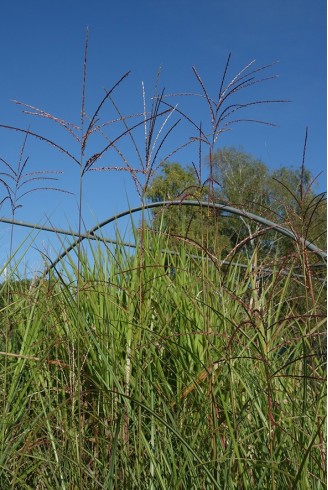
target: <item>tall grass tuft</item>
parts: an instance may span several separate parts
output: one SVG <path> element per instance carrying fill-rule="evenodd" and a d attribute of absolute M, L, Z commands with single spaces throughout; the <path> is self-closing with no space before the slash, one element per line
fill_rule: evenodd
<path fill-rule="evenodd" d="M 80 272 L 75 259 L 61 264 L 57 271 L 31 288 L 27 281 L 11 282 L 13 301 L 8 305 L 3 297 L 2 313 L 11 320 L 10 345 L 1 355 L 7 359 L 7 378 L 6 417 L 1 419 L 1 488 L 79 488 L 81 475 L 87 488 L 324 488 L 325 482 L 325 319 L 322 304 L 325 290 L 321 282 L 315 281 L 315 304 L 308 292 L 306 277 L 294 277 L 292 263 L 288 276 L 282 274 L 278 263 L 259 291 L 254 288 L 254 272 L 250 264 L 246 270 L 233 265 L 226 269 L 207 264 L 207 258 L 190 260 L 181 246 L 180 256 L 175 256 L 174 276 L 165 267 L 166 237 L 145 231 L 143 249 L 130 254 L 118 243 L 114 249 L 91 243 L 92 261 L 88 255 L 80 255 Z M 73 402 L 76 392 L 74 346 L 80 338 L 80 408 Z M 308 308 L 305 314 L 298 314 L 298 303 L 307 301 Z M 297 282 L 298 298 L 290 296 Z M 142 284 L 142 300 L 140 304 L 140 279 Z M 143 257 L 140 269 L 140 252 Z"/>
<path fill-rule="evenodd" d="M 24 103 L 25 111 L 57 123 L 79 143 L 80 155 L 75 155 L 53 140 L 28 130 L 0 125 L 38 139 L 64 153 L 79 168 L 79 229 L 71 246 L 58 249 L 57 258 L 48 260 L 44 274 L 34 281 L 19 274 L 19 251 L 10 254 L 8 273 L 0 287 L 0 403 L 3 416 L 0 420 L 0 488 L 7 489 L 204 489 L 244 489 L 326 488 L 326 330 L 325 279 L 312 252 L 304 246 L 316 208 L 323 199 L 306 202 L 306 189 L 301 181 L 300 212 L 286 223 L 295 238 L 295 248 L 273 247 L 277 254 L 265 255 L 265 231 L 262 227 L 241 242 L 223 258 L 207 250 L 210 219 L 202 227 L 199 241 L 190 239 L 182 222 L 180 235 L 169 236 L 164 229 L 149 226 L 145 197 L 150 180 L 160 165 L 187 144 L 198 143 L 199 167 L 195 169 L 201 186 L 209 185 L 209 209 L 216 183 L 212 177 L 211 158 L 218 137 L 241 119 L 233 119 L 237 111 L 266 101 L 230 104 L 230 99 L 244 89 L 273 77 L 257 79 L 257 73 L 269 67 L 254 68 L 250 63 L 226 84 L 229 56 L 216 99 L 210 96 L 197 70 L 193 70 L 209 110 L 211 127 L 208 133 L 202 125 L 194 124 L 186 113 L 167 101 L 167 96 L 156 87 L 148 110 L 144 86 L 142 90 L 143 108 L 139 115 L 123 116 L 112 95 L 128 75 L 128 71 L 104 96 L 90 118 L 85 111 L 88 37 L 85 46 L 80 125 L 75 125 Z M 131 222 L 135 249 L 127 247 L 117 226 L 115 240 L 106 240 L 100 226 L 90 237 L 83 230 L 83 187 L 87 172 L 94 170 L 123 170 L 131 174 L 141 201 L 141 222 Z M 197 135 L 174 149 L 161 153 L 180 120 L 191 124 Z M 111 149 L 122 159 L 122 167 L 93 166 Z M 139 166 L 131 166 L 119 145 L 123 137 L 133 145 Z M 99 124 L 100 113 L 108 102 L 116 109 L 117 120 Z M 106 139 L 98 153 L 88 154 L 88 140 L 96 133 Z M 207 148 L 210 165 L 210 178 L 202 180 L 202 147 Z M 2 159 L 16 186 L 22 175 Z M 122 125 L 118 135 L 110 137 L 104 130 L 115 123 Z M 135 133 L 144 128 L 143 152 L 139 148 Z M 279 235 L 271 230 L 270 240 L 279 242 Z M 26 166 L 22 147 L 20 168 Z M 15 202 L 6 185 L 11 204 Z"/>

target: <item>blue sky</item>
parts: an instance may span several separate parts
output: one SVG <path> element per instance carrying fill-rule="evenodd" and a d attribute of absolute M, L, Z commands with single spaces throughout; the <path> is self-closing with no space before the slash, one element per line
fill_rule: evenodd
<path fill-rule="evenodd" d="M 318 192 L 326 189 L 326 2 L 322 0 L 233 0 L 229 1 L 211 0 L 146 0 L 118 2 L 101 0 L 89 1 L 59 0 L 55 2 L 32 0 L 28 3 L 14 0 L 0 6 L 0 52 L 1 66 L 0 89 L 0 123 L 38 132 L 79 156 L 79 147 L 64 130 L 50 121 L 22 114 L 23 107 L 11 103 L 13 98 L 76 124 L 80 125 L 83 58 L 86 27 L 89 27 L 89 41 L 86 92 L 86 113 L 91 117 L 102 97 L 126 71 L 131 70 L 130 74 L 112 95 L 124 115 L 143 112 L 142 81 L 150 107 L 157 70 L 161 67 L 159 89 L 165 88 L 165 93 L 202 93 L 191 67 L 197 68 L 211 96 L 216 97 L 228 53 L 232 55 L 227 78 L 228 82 L 246 65 L 254 59 L 254 68 L 279 60 L 277 64 L 262 74 L 268 76 L 276 74 L 280 77 L 258 85 L 252 89 L 239 92 L 231 103 L 273 99 L 289 99 L 291 103 L 254 106 L 243 113 L 243 117 L 261 119 L 275 123 L 277 128 L 250 123 L 233 125 L 231 130 L 220 135 L 216 148 L 237 145 L 274 168 L 281 166 L 300 166 L 306 125 L 309 129 L 306 164 L 314 176 L 323 172 L 319 179 Z M 75 193 L 71 196 L 55 192 L 39 192 L 26 195 L 15 218 L 24 221 L 45 223 L 64 228 L 77 228 L 78 165 L 52 149 L 47 145 L 30 137 L 25 149 L 25 157 L 29 156 L 29 171 L 57 169 L 64 172 L 55 185 Z M 87 228 L 130 206 L 138 205 L 140 200 L 128 172 L 111 172 L 86 173 L 84 196 L 84 216 Z M 204 128 L 208 128 L 210 121 L 205 99 L 186 96 L 167 99 Z M 0 128 L 0 157 L 15 166 L 19 159 L 23 135 Z M 195 135 L 194 128 L 183 120 L 168 138 L 159 155 L 163 157 Z M 198 162 L 198 145 L 190 145 L 172 158 L 186 165 Z M 129 138 L 119 141 L 119 149 L 136 169 L 139 164 Z M 0 224 L 1 261 L 5 255 L 10 233 L 8 225 Z M 123 166 L 117 153 L 110 152 L 99 161 L 99 166 Z M 40 233 L 35 242 L 35 247 L 48 249 L 55 238 Z M 104 140 L 98 136 L 91 139 L 87 155 L 91 156 L 104 146 Z M 112 105 L 106 104 L 101 113 L 101 123 L 118 117 Z M 108 138 L 113 138 L 124 128 L 116 122 L 104 128 Z M 140 126 L 135 134 L 140 151 L 144 150 L 143 130 Z M 18 244 L 26 234 L 26 230 L 17 228 L 15 235 Z M 8 204 L 1 208 L 1 216 L 10 216 Z"/>

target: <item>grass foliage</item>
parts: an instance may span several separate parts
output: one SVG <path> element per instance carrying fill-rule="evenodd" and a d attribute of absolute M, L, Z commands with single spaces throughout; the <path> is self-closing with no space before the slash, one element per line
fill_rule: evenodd
<path fill-rule="evenodd" d="M 175 115 L 190 123 L 190 118 L 156 91 L 148 111 L 143 88 L 143 109 L 138 122 L 122 116 L 111 95 L 128 74 L 124 75 L 105 95 L 92 117 L 87 117 L 85 107 L 87 44 L 86 38 L 80 127 L 76 126 L 24 103 L 25 112 L 56 122 L 78 142 L 81 152 L 77 157 L 47 137 L 28 130 L 0 125 L 4 129 L 25 134 L 18 169 L 4 159 L 0 182 L 4 185 L 11 208 L 13 234 L 16 209 L 21 205 L 22 186 L 40 179 L 33 171 L 23 175 L 28 160 L 23 156 L 26 138 L 36 138 L 61 152 L 80 168 L 79 227 L 77 240 L 68 253 L 58 250 L 57 260 L 46 264 L 46 274 L 33 280 L 21 277 L 19 265 L 29 251 L 14 250 L 10 239 L 10 258 L 1 273 L 7 272 L 0 288 L 0 488 L 4 490 L 159 489 L 323 489 L 326 485 L 326 384 L 325 281 L 314 255 L 304 248 L 305 241 L 298 237 L 288 253 L 265 255 L 265 235 L 260 230 L 234 247 L 225 261 L 206 250 L 209 229 L 201 229 L 202 246 L 184 235 L 169 237 L 164 230 L 149 229 L 143 213 L 141 223 L 132 223 L 136 247 L 131 253 L 117 233 L 116 246 L 102 239 L 82 240 L 83 213 L 83 185 L 88 171 L 95 170 L 123 170 L 131 175 L 144 207 L 148 185 L 159 166 L 178 150 L 161 155 L 162 148 L 179 121 L 170 123 Z M 256 79 L 257 74 L 271 65 L 255 69 L 252 61 L 227 84 L 226 79 L 230 56 L 223 74 L 217 100 L 211 99 L 198 72 L 193 70 L 202 90 L 201 97 L 208 106 L 212 128 L 209 132 L 193 123 L 191 128 L 197 132 L 186 144 L 199 144 L 199 169 L 195 169 L 201 185 L 215 186 L 211 159 L 218 137 L 241 119 L 235 117 L 235 112 L 257 104 L 282 101 L 265 101 L 231 104 L 227 100 L 243 89 L 274 77 Z M 99 124 L 100 112 L 110 102 L 118 115 L 114 122 L 123 124 L 123 134 L 109 138 L 97 153 L 87 154 L 89 138 L 96 132 L 102 134 L 108 126 Z M 119 145 L 123 137 L 131 143 L 139 159 L 139 170 L 129 164 Z M 109 150 L 122 158 L 122 167 L 93 167 Z M 201 164 L 204 153 L 209 156 L 210 178 L 201 182 Z M 138 149 L 134 132 L 144 128 L 144 155 Z M 174 241 L 174 253 L 168 252 Z"/>
<path fill-rule="evenodd" d="M 287 277 L 277 262 L 259 290 L 250 261 L 248 268 L 216 266 L 205 257 L 196 260 L 186 256 L 183 245 L 178 256 L 165 255 L 165 235 L 144 232 L 144 247 L 129 255 L 119 243 L 113 250 L 92 242 L 93 261 L 87 254 L 81 256 L 78 288 L 76 260 L 63 261 L 51 275 L 35 284 L 9 278 L 3 284 L 2 329 L 6 328 L 7 338 L 1 337 L 2 350 L 1 359 L 0 488 L 55 488 L 76 489 L 83 480 L 84 488 L 195 488 L 325 488 L 325 382 L 323 297 L 326 289 L 315 279 L 315 303 L 308 291 L 308 277 L 293 276 L 292 263 Z M 307 305 L 306 314 L 299 314 L 299 303 Z M 296 286 L 299 295 L 293 297 Z"/>

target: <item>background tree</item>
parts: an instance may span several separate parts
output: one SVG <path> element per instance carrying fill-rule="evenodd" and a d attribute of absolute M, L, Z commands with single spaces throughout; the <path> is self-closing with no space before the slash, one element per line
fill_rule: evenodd
<path fill-rule="evenodd" d="M 212 160 L 212 173 L 215 183 L 214 200 L 265 217 L 292 229 L 296 234 L 314 242 L 318 247 L 325 248 L 326 222 L 326 203 L 324 194 L 316 196 L 313 190 L 311 173 L 304 168 L 282 167 L 272 170 L 262 161 L 237 148 L 223 148 L 215 153 Z M 158 229 L 160 222 L 166 233 L 183 235 L 197 241 L 212 251 L 228 251 L 261 229 L 258 224 L 244 217 L 228 216 L 224 213 L 216 213 L 211 210 L 185 207 L 174 207 L 161 211 L 154 212 L 152 226 Z M 162 174 L 153 179 L 146 196 L 152 202 L 177 199 L 192 199 L 207 200 L 211 194 L 208 184 L 201 186 L 192 167 L 183 168 L 179 163 L 165 163 L 162 167 Z M 281 254 L 289 253 L 294 244 L 274 232 L 268 231 L 262 239 L 262 253 L 276 255 L 278 245 Z M 257 242 L 250 240 L 245 249 L 252 253 Z"/>
<path fill-rule="evenodd" d="M 217 196 L 219 200 L 238 208 L 260 215 L 289 228 L 299 236 L 315 242 L 320 247 L 325 248 L 325 235 L 326 229 L 324 217 L 326 213 L 326 203 L 324 194 L 316 196 L 313 189 L 311 172 L 303 167 L 297 168 L 283 166 L 271 171 L 266 164 L 241 150 L 234 148 L 223 148 L 214 155 L 213 162 L 213 175 L 219 186 Z M 230 238 L 232 245 L 258 231 L 259 225 L 241 217 L 231 217 L 227 222 L 226 231 Z M 266 238 L 266 243 L 280 244 L 281 252 L 290 249 L 291 242 L 280 236 L 278 242 L 276 233 L 267 233 Z"/>
<path fill-rule="evenodd" d="M 158 209 L 154 210 L 151 225 L 154 229 L 160 229 L 171 237 L 170 244 L 174 249 L 179 239 L 185 239 L 186 244 L 188 241 L 197 242 L 193 244 L 219 254 L 223 248 L 228 245 L 228 241 L 223 231 L 223 223 L 217 219 L 218 213 L 211 208 L 205 209 L 192 206 L 174 206 L 163 209 Z M 162 174 L 154 178 L 145 196 L 152 202 L 156 202 L 168 200 L 193 200 L 204 201 L 208 200 L 208 188 L 200 185 L 197 177 L 194 168 L 189 166 L 184 168 L 178 163 L 164 163 L 162 166 Z"/>

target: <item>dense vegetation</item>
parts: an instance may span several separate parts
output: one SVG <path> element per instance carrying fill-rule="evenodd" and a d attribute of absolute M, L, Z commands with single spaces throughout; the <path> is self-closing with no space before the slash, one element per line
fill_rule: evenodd
<path fill-rule="evenodd" d="M 183 246 L 176 258 L 174 275 L 164 268 L 168 256 L 160 252 L 167 247 L 163 236 L 145 235 L 145 250 L 128 256 L 123 247 L 117 246 L 113 253 L 94 247 L 94 265 L 84 256 L 80 273 L 79 296 L 77 292 L 77 271 L 74 266 L 51 279 L 32 284 L 5 282 L 1 293 L 8 298 L 1 310 L 2 350 L 10 354 L 2 355 L 0 488 L 79 488 L 82 477 L 86 488 L 325 488 L 325 312 L 323 306 L 325 287 L 311 270 L 303 269 L 302 257 L 277 259 L 259 287 L 250 261 L 247 268 L 217 266 L 205 256 L 200 260 L 187 258 Z M 296 284 L 298 297 L 287 294 Z M 300 315 L 299 304 L 305 312 Z"/>
<path fill-rule="evenodd" d="M 109 148 L 121 155 L 117 138 L 98 152 L 87 156 L 88 138 L 101 127 L 97 120 L 105 103 L 113 102 L 110 95 L 127 74 L 108 91 L 92 117 L 85 118 L 83 89 L 81 129 L 37 109 L 37 115 L 57 122 L 82 144 L 79 157 L 68 151 L 64 154 L 80 166 L 79 237 L 69 251 L 58 250 L 58 259 L 46 263 L 45 274 L 29 279 L 19 274 L 19 252 L 11 249 L 0 293 L 0 489 L 209 489 L 324 489 L 326 485 L 326 326 L 325 278 L 322 264 L 325 254 L 312 252 L 304 238 L 323 248 L 325 227 L 322 222 L 324 199 L 312 193 L 310 177 L 302 164 L 300 172 L 282 168 L 273 176 L 264 164 L 234 149 L 212 152 L 219 132 L 224 127 L 230 108 L 222 109 L 228 96 L 252 84 L 258 69 L 246 75 L 247 67 L 227 85 L 225 80 L 229 59 L 223 76 L 215 111 L 212 107 L 213 139 L 200 130 L 199 144 L 208 145 L 209 178 L 201 179 L 199 171 L 161 160 L 164 176 L 155 177 L 160 164 L 156 143 L 160 150 L 167 138 L 160 139 L 164 124 L 160 125 L 156 137 L 155 126 L 163 114 L 167 118 L 176 110 L 156 94 L 149 112 L 141 114 L 146 136 L 146 156 L 140 162 L 140 173 L 126 164 L 142 200 L 141 221 L 130 222 L 136 244 L 132 252 L 121 239 L 118 228 L 116 245 L 106 243 L 99 230 L 82 243 L 83 185 L 88 171 Z M 33 180 L 33 175 L 24 172 L 23 146 L 18 169 L 2 158 L 1 182 L 14 219 L 21 193 L 21 179 Z M 181 199 L 208 200 L 208 208 L 166 207 L 163 212 L 146 215 L 146 200 Z M 292 231 L 294 239 L 289 239 L 248 219 L 247 212 L 262 214 Z M 220 201 L 246 210 L 240 217 L 213 211 L 210 204 Z M 119 112 L 124 135 L 135 145 L 131 133 L 139 124 L 129 126 Z M 26 137 L 36 137 L 65 153 L 64 149 L 47 138 L 25 131 Z M 205 93 L 205 101 L 213 106 L 197 72 L 193 70 Z"/>

